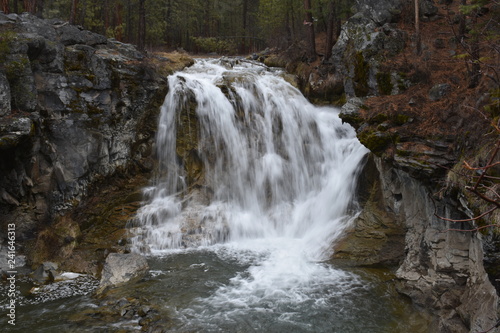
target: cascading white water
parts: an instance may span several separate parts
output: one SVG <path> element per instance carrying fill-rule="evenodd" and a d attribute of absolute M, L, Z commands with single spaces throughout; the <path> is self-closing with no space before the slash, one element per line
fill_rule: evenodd
<path fill-rule="evenodd" d="M 221 316 L 219 323 L 232 315 L 238 316 L 242 312 L 260 311 L 272 304 L 283 308 L 277 318 L 291 320 L 288 316 L 296 311 L 295 304 L 313 307 L 349 290 L 344 286 L 357 277 L 319 263 L 331 254 L 332 243 L 340 236 L 356 212 L 353 197 L 357 171 L 367 150 L 358 141 L 352 128 L 342 123 L 335 108 L 318 107 L 309 103 L 303 95 L 283 78 L 283 73 L 246 62 L 211 60 L 200 60 L 192 67 L 169 77 L 169 92 L 162 107 L 156 140 L 160 169 L 156 183 L 144 191 L 148 200 L 138 213 L 138 225 L 133 243 L 136 251 L 147 249 L 153 254 L 178 252 L 185 248 L 209 248 L 220 257 L 238 261 L 247 268 L 233 277 L 208 298 L 199 300 L 199 309 L 195 304 L 182 315 L 202 321 Z M 180 122 L 184 125 L 183 131 L 197 131 L 191 136 L 199 139 L 198 145 L 193 152 L 202 163 L 205 176 L 203 186 L 210 195 L 207 202 L 198 198 L 200 185 L 193 191 L 187 181 L 187 175 L 176 152 L 177 127 Z M 194 106 L 199 124 L 177 121 L 182 109 Z"/>
<path fill-rule="evenodd" d="M 197 65 L 169 77 L 170 90 L 162 107 L 157 136 L 157 146 L 162 178 L 144 192 L 150 201 L 139 211 L 138 218 L 145 234 L 136 239 L 136 244 L 147 245 L 152 251 L 182 247 L 183 231 L 188 229 L 183 220 L 189 217 L 192 223 L 192 215 L 183 214 L 182 210 L 198 209 L 197 219 L 213 221 L 218 232 L 209 232 L 199 237 L 204 245 L 226 241 L 276 237 L 300 238 L 308 241 L 311 254 L 320 255 L 342 231 L 352 213 L 347 211 L 352 199 L 358 165 L 367 151 L 357 140 L 351 127 L 342 124 L 335 109 L 315 106 L 309 103 L 296 88 L 284 80 L 280 73 L 266 70 L 261 66 L 245 62 L 237 63 L 214 61 L 198 61 Z M 200 129 L 197 153 L 203 162 L 207 185 L 213 192 L 210 205 L 191 207 L 182 203 L 186 191 L 185 174 L 176 157 L 176 117 L 193 99 L 196 103 L 196 114 L 199 119 L 199 126 L 192 126 Z"/>

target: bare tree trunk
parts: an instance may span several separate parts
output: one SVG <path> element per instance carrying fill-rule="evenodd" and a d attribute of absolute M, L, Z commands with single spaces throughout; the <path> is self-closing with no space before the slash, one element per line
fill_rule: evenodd
<path fill-rule="evenodd" d="M 15 13 L 19 13 L 19 5 L 18 0 L 14 0 L 13 3 L 13 12 Z"/>
<path fill-rule="evenodd" d="M 35 12 L 37 17 L 42 18 L 43 18 L 44 0 L 36 0 L 35 3 L 35 8 L 36 6 Z"/>
<path fill-rule="evenodd" d="M 312 61 L 316 60 L 317 55 L 316 52 L 315 38 L 314 25 L 311 8 L 311 0 L 304 0 L 305 18 L 304 24 L 306 27 L 308 35 L 308 41 L 309 45 L 308 50 L 308 60 L 312 62 Z"/>
<path fill-rule="evenodd" d="M 141 52 L 145 50 L 145 39 L 146 31 L 145 33 L 146 28 L 145 23 L 145 0 L 139 0 L 139 14 L 138 35 L 138 48 Z"/>
<path fill-rule="evenodd" d="M 479 37 L 480 39 L 479 33 L 471 33 L 470 46 L 471 65 L 470 67 L 468 88 L 474 88 L 478 86 L 481 76 L 480 54 Z M 479 13 L 478 14 L 479 9 L 475 9 L 472 13 L 471 18 L 472 22 L 471 23 L 473 27 L 477 24 L 477 20 Z"/>
<path fill-rule="evenodd" d="M 166 23 L 164 37 L 167 47 L 168 47 L 172 46 L 173 42 L 172 34 L 170 30 L 171 30 L 172 24 L 172 0 L 168 0 L 167 5 L 166 15 L 165 19 Z"/>
<path fill-rule="evenodd" d="M 107 0 L 102 0 L 103 4 L 102 9 L 102 13 L 103 21 L 104 25 L 102 34 L 105 35 L 107 35 L 107 31 L 110 25 L 109 14 L 109 1 Z M 116 9 L 117 8 L 113 9 L 116 10 Z"/>
<path fill-rule="evenodd" d="M 327 24 L 325 53 L 324 62 L 328 61 L 332 54 L 333 43 L 334 37 L 334 30 L 336 15 L 335 4 L 335 0 L 330 0 L 329 5 L 329 9 L 328 7 L 329 12 Z"/>
<path fill-rule="evenodd" d="M 465 15 L 461 12 L 460 11 L 459 18 L 459 25 L 458 38 L 460 43 L 462 43 L 465 36 L 466 30 L 466 20 Z M 460 6 L 466 6 L 467 2 L 466 0 L 461 0 Z"/>
<path fill-rule="evenodd" d="M 421 55 L 421 43 L 420 24 L 420 11 L 419 0 L 415 0 L 415 35 L 416 51 L 417 55 Z"/>
<path fill-rule="evenodd" d="M 115 37 L 118 41 L 122 41 L 123 39 L 123 31 L 122 26 L 123 20 L 122 18 L 123 6 L 121 2 L 122 1 L 118 2 L 116 10 L 114 12 L 114 20 L 113 24 L 114 28 L 119 27 L 118 29 L 115 29 Z"/>
<path fill-rule="evenodd" d="M 72 3 L 70 17 L 69 23 L 74 25 L 75 24 L 76 24 L 77 13 L 78 3 L 80 1 L 76 0 L 72 0 Z"/>
<path fill-rule="evenodd" d="M 240 52 L 241 53 L 243 54 L 247 52 L 247 25 L 248 5 L 248 0 L 243 0 L 242 20 L 242 24 L 243 34 L 244 37 L 241 45 Z"/>
<path fill-rule="evenodd" d="M 132 18 L 132 9 L 131 0 L 127 0 L 127 17 L 126 22 L 127 31 L 126 33 L 127 37 L 127 41 L 128 43 L 132 43 L 133 39 Z M 168 26 L 168 21 L 167 24 Z"/>
<path fill-rule="evenodd" d="M 2 8 L 1 9 L 5 14 L 9 14 L 9 1 L 7 0 L 2 0 L 1 3 Z"/>
<path fill-rule="evenodd" d="M 36 11 L 36 0 L 23 0 L 24 8 L 25 11 L 34 14 Z"/>

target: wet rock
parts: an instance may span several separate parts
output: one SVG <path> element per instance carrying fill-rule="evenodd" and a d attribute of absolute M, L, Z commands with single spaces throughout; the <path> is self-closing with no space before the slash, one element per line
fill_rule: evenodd
<path fill-rule="evenodd" d="M 131 253 L 127 254 L 112 253 L 107 256 L 102 272 L 102 275 L 99 287 L 99 293 L 103 292 L 106 288 L 118 286 L 122 284 L 136 281 L 143 277 L 146 274 L 149 267 L 145 258 L 140 255 Z"/>
<path fill-rule="evenodd" d="M 44 284 L 50 281 L 54 281 L 54 277 L 58 275 L 57 273 L 58 265 L 57 263 L 51 262 L 44 262 L 43 264 L 39 265 L 37 269 L 35 269 L 31 275 L 32 278 L 35 283 L 40 284 L 38 285 Z"/>
<path fill-rule="evenodd" d="M 367 161 L 362 172 L 357 191 L 363 210 L 346 232 L 344 238 L 334 246 L 334 252 L 332 259 L 336 262 L 341 262 L 348 265 L 376 265 L 395 266 L 401 263 L 404 257 L 405 239 L 406 232 L 403 219 L 392 212 L 386 211 L 384 202 L 379 199 L 383 196 L 383 190 L 379 181 L 375 163 L 371 156 Z M 402 200 L 396 193 L 396 199 Z"/>
<path fill-rule="evenodd" d="M 342 106 L 339 116 L 342 120 L 352 126 L 357 130 L 361 124 L 362 120 L 361 113 L 361 109 L 364 105 L 364 98 L 355 97 L 350 99 Z"/>

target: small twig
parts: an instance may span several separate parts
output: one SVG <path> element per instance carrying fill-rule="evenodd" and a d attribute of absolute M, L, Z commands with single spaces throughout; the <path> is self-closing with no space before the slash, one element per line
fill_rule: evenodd
<path fill-rule="evenodd" d="M 500 165 L 500 161 L 498 162 L 493 163 L 493 164 L 482 167 L 473 167 L 469 165 L 466 161 L 464 161 L 465 167 L 470 170 L 485 170 L 497 165 Z"/>
<path fill-rule="evenodd" d="M 482 214 L 476 217 L 471 218 L 467 219 L 451 219 L 439 216 L 436 212 L 433 215 L 442 220 L 450 222 L 470 222 L 475 221 L 491 213 L 497 209 L 499 207 L 493 207 L 493 208 Z"/>
<path fill-rule="evenodd" d="M 473 229 L 466 229 L 468 230 L 462 229 L 447 229 L 444 231 L 454 231 L 469 232 L 473 232 L 478 231 L 482 229 L 491 227 L 498 226 L 498 224 L 491 224 L 483 226 Z"/>

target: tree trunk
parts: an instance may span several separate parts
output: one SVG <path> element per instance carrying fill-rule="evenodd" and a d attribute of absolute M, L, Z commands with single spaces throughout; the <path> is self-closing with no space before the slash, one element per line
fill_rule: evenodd
<path fill-rule="evenodd" d="M 37 17 L 42 18 L 43 18 L 44 0 L 36 0 L 35 3 L 35 12 Z"/>
<path fill-rule="evenodd" d="M 416 50 L 416 54 L 419 55 L 421 54 L 421 43 L 420 24 L 420 20 L 419 15 L 420 17 L 420 11 L 419 0 L 415 0 L 415 36 Z"/>
<path fill-rule="evenodd" d="M 80 1 L 76 0 L 72 0 L 72 3 L 70 17 L 69 23 L 73 25 L 76 24 L 77 13 L 78 3 Z"/>
<path fill-rule="evenodd" d="M 309 61 L 311 62 L 315 61 L 317 56 L 316 51 L 315 38 L 314 25 L 311 8 L 311 0 L 304 0 L 305 18 L 304 25 L 306 26 L 308 37 L 308 50 L 307 50 Z"/>
<path fill-rule="evenodd" d="M 9 0 L 2 0 L 1 3 L 2 8 L 1 9 L 5 14 L 9 14 Z"/>
<path fill-rule="evenodd" d="M 131 0 L 127 0 L 127 13 L 126 26 L 127 30 L 126 32 L 127 38 L 126 36 L 128 44 L 133 42 L 133 38 L 132 19 L 132 9 Z M 168 26 L 168 21 L 167 24 Z"/>
<path fill-rule="evenodd" d="M 465 36 L 466 30 L 466 19 L 464 14 L 460 11 L 459 12 L 459 22 L 458 39 L 459 42 L 462 43 Z M 466 0 L 461 0 L 460 5 L 462 6 L 466 6 L 467 2 Z"/>
<path fill-rule="evenodd" d="M 247 25 L 248 5 L 248 0 L 243 0 L 242 19 L 242 24 L 243 36 L 246 38 L 243 38 L 240 49 L 240 53 L 242 54 L 247 53 Z"/>
<path fill-rule="evenodd" d="M 36 11 L 36 0 L 23 0 L 24 8 L 24 9 L 26 12 L 34 14 Z"/>
<path fill-rule="evenodd" d="M 470 39 L 470 44 L 471 42 L 470 48 L 471 64 L 469 72 L 469 79 L 468 88 L 474 88 L 478 86 L 481 77 L 480 54 L 479 37 L 480 39 L 479 32 L 470 33 L 471 38 Z M 477 19 L 479 15 L 479 9 L 474 9 L 471 14 L 471 23 L 473 27 L 477 25 Z"/>
<path fill-rule="evenodd" d="M 115 9 L 113 24 L 114 28 L 118 27 L 118 29 L 114 29 L 115 31 L 115 38 L 119 41 L 123 41 L 123 30 L 122 26 L 123 20 L 122 18 L 123 6 L 121 2 L 122 1 L 118 2 L 116 10 Z"/>
<path fill-rule="evenodd" d="M 173 43 L 172 32 L 170 31 L 172 26 L 172 1 L 168 0 L 165 21 L 166 21 L 164 37 L 167 47 L 171 47 Z"/>
<path fill-rule="evenodd" d="M 329 5 L 329 12 L 327 24 L 326 41 L 326 45 L 325 56 L 323 60 L 324 62 L 328 62 L 332 54 L 333 43 L 334 39 L 334 29 L 336 16 L 335 4 L 335 0 L 330 0 Z"/>
<path fill-rule="evenodd" d="M 103 3 L 102 10 L 103 23 L 104 25 L 102 33 L 103 35 L 107 35 L 107 31 L 110 26 L 109 13 L 109 1 L 107 0 L 102 0 Z M 116 10 L 116 8 L 112 9 L 115 10 Z"/>
<path fill-rule="evenodd" d="M 145 16 L 145 0 L 139 0 L 139 14 L 138 35 L 138 48 L 141 52 L 145 50 L 145 37 L 146 33 Z"/>

